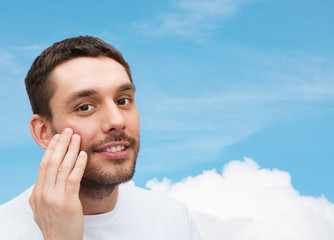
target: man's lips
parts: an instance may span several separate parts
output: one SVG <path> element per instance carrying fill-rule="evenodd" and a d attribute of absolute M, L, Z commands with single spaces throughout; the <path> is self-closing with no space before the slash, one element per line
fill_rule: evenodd
<path fill-rule="evenodd" d="M 98 149 L 93 152 L 95 152 L 104 156 L 108 158 L 123 158 L 127 157 L 129 153 L 129 149 L 130 143 L 126 141 L 123 141 L 119 142 L 113 142 L 98 148 Z"/>

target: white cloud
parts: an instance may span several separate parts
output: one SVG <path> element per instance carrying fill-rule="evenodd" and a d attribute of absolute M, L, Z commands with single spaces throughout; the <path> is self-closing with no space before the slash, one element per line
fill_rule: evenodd
<path fill-rule="evenodd" d="M 170 35 L 174 36 L 191 37 L 195 36 L 199 38 L 204 38 L 206 34 L 202 33 L 205 31 L 215 29 L 219 26 L 222 21 L 233 14 L 241 7 L 243 3 L 254 1 L 255 0 L 181 0 L 177 1 L 174 1 L 174 10 L 163 12 L 156 16 L 151 22 L 151 20 L 135 25 L 145 34 L 156 36 L 166 36 Z"/>
<path fill-rule="evenodd" d="M 309 240 L 329 240 L 334 238 L 334 204 L 330 203 L 324 196 L 318 197 L 302 196 L 292 187 L 289 173 L 279 170 L 260 169 L 256 162 L 245 157 L 244 161 L 232 161 L 226 165 L 221 173 L 217 173 L 216 170 L 206 171 L 195 177 L 189 177 L 180 182 L 174 183 L 167 179 L 160 182 L 154 179 L 147 183 L 147 187 L 153 191 L 169 195 L 184 202 L 194 214 L 195 218 L 204 240 L 232 239 L 245 240 L 294 240 L 298 239 Z"/>

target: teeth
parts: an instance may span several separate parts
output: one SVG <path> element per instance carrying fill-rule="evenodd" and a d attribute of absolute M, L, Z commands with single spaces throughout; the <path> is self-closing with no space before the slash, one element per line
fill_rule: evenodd
<path fill-rule="evenodd" d="M 115 153 L 113 152 L 118 152 L 123 151 L 126 147 L 123 145 L 119 145 L 117 146 L 113 146 L 105 149 L 104 151 L 111 152 Z"/>

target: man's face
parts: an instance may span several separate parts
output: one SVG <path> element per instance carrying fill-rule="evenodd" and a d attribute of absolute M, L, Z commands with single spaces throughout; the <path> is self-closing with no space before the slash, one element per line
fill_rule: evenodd
<path fill-rule="evenodd" d="M 85 178 L 98 183 L 109 184 L 116 184 L 128 180 L 132 177 L 139 148 L 139 115 L 135 103 L 135 96 L 134 87 L 122 65 L 110 58 L 104 57 L 93 58 L 89 57 L 82 57 L 67 61 L 57 66 L 51 73 L 51 79 L 55 84 L 55 93 L 51 99 L 49 105 L 51 109 L 52 115 L 51 125 L 53 134 L 62 132 L 65 127 L 71 127 L 73 131 L 81 136 L 81 150 L 87 151 L 88 157 L 88 161 L 84 176 Z"/>

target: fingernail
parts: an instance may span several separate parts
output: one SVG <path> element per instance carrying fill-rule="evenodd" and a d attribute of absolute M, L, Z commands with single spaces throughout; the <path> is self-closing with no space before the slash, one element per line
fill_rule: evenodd
<path fill-rule="evenodd" d="M 80 136 L 78 134 L 74 134 L 72 137 L 72 141 L 76 141 L 74 142 L 79 141 Z"/>
<path fill-rule="evenodd" d="M 80 163 L 84 163 L 85 162 L 87 157 L 87 153 L 84 151 L 80 151 L 79 155 L 78 156 L 78 160 Z"/>
<path fill-rule="evenodd" d="M 65 128 L 64 133 L 66 135 L 70 135 L 72 130 L 69 128 Z"/>
<path fill-rule="evenodd" d="M 79 156 L 79 158 L 85 158 L 87 154 L 86 153 L 85 151 L 80 151 Z"/>

